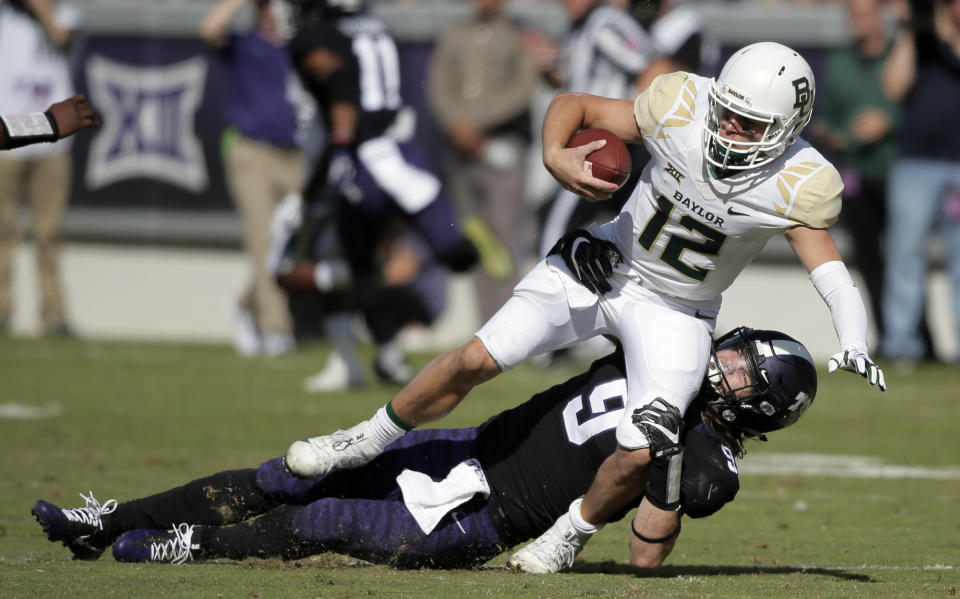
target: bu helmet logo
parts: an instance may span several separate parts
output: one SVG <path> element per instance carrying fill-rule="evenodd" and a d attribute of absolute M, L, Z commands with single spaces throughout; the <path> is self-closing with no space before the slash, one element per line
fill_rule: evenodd
<path fill-rule="evenodd" d="M 796 96 L 793 108 L 797 108 L 801 109 L 801 113 L 805 113 L 810 109 L 811 93 L 809 82 L 805 76 L 792 81 Z"/>

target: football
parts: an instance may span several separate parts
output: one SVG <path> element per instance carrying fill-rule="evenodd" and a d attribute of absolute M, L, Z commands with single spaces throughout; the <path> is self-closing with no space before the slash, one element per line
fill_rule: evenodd
<path fill-rule="evenodd" d="M 630 154 L 624 142 L 611 132 L 604 129 L 592 128 L 579 131 L 571 137 L 567 144 L 567 148 L 578 147 L 603 138 L 608 142 L 604 147 L 587 155 L 586 159 L 592 166 L 592 175 L 600 179 L 616 184 L 618 188 L 624 184 L 630 175 L 632 166 Z"/>

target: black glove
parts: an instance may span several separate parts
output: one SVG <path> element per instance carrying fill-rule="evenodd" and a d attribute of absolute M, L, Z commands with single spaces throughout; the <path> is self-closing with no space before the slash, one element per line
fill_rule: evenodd
<path fill-rule="evenodd" d="M 549 251 L 548 255 L 560 254 L 568 268 L 582 285 L 597 295 L 601 295 L 613 289 L 607 278 L 612 274 L 614 267 L 622 261 L 622 255 L 613 243 L 595 237 L 583 229 L 576 229 L 564 234 Z"/>
<path fill-rule="evenodd" d="M 680 436 L 683 423 L 683 416 L 677 408 L 660 398 L 656 398 L 649 404 L 635 410 L 632 416 L 632 421 L 647 438 L 651 455 L 656 460 L 665 460 L 681 451 Z"/>

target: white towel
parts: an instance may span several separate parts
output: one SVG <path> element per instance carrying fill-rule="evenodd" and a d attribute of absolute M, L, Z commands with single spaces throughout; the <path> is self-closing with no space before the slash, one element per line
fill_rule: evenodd
<path fill-rule="evenodd" d="M 429 534 L 447 513 L 469 500 L 477 493 L 482 493 L 485 497 L 490 495 L 490 489 L 481 465 L 478 460 L 471 458 L 457 465 L 443 480 L 436 482 L 428 475 L 407 469 L 403 470 L 396 480 L 401 489 L 406 506 L 425 534 Z"/>

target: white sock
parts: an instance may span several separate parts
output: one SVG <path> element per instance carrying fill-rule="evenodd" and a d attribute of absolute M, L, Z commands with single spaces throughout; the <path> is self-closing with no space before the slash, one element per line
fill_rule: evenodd
<path fill-rule="evenodd" d="M 371 430 L 374 440 L 381 449 L 385 448 L 388 444 L 402 437 L 407 431 L 396 423 L 389 415 L 387 411 L 387 407 L 383 405 L 369 421 Z"/>
<path fill-rule="evenodd" d="M 583 519 L 580 509 L 583 498 L 581 497 L 572 502 L 568 511 L 569 518 L 574 529 L 581 535 L 592 535 L 598 532 L 603 526 L 603 524 L 597 525 L 592 524 Z"/>

